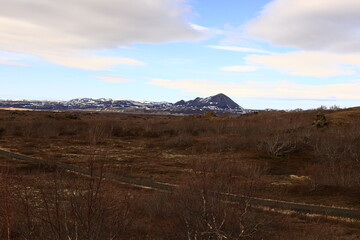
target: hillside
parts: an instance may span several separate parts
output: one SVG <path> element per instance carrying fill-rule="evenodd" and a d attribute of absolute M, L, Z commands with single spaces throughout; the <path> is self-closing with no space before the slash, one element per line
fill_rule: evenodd
<path fill-rule="evenodd" d="M 231 113 L 240 114 L 246 111 L 227 96 L 223 94 L 217 94 L 217 95 L 204 98 L 198 98 L 185 102 L 184 100 L 174 103 L 176 104 L 165 102 L 142 102 L 130 100 L 117 100 L 102 98 L 98 99 L 86 98 L 79 98 L 66 101 L 41 101 L 33 100 L 35 101 L 27 100 L 0 100 L 0 108 L 18 108 L 42 110 L 83 110 L 90 109 L 110 111 L 159 113 L 178 113 L 187 114 L 202 113 L 208 111 L 212 111 L 218 113 Z"/>

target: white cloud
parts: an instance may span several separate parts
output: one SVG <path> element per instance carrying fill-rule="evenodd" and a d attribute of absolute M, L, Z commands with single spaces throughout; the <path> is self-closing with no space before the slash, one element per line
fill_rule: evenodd
<path fill-rule="evenodd" d="M 274 0 L 265 6 L 259 17 L 255 18 L 246 25 L 246 29 L 247 33 L 255 37 L 280 45 L 290 46 L 305 50 L 321 50 L 346 53 L 360 52 L 360 32 L 359 28 L 360 16 L 360 0 Z"/>
<path fill-rule="evenodd" d="M 16 62 L 11 61 L 3 60 L 0 59 L 0 64 L 5 65 L 21 66 L 27 66 L 27 64 Z"/>
<path fill-rule="evenodd" d="M 29 1 L 19 0 L 6 1 L 0 0 L 2 2 L 0 10 L 0 49 L 10 51 L 27 53 L 39 56 L 56 63 L 64 62 L 64 55 L 69 59 L 74 57 L 76 64 L 71 64 L 72 60 L 63 65 L 75 67 L 79 67 L 78 59 L 94 51 L 128 45 L 137 42 L 157 43 L 184 40 L 192 40 L 202 38 L 202 34 L 195 30 L 183 20 L 184 15 L 189 10 L 185 0 L 138 0 L 134 1 L 122 0 L 104 0 L 100 1 L 86 0 L 75 1 L 71 0 L 56 1 L 50 0 L 33 0 Z M 127 64 L 128 61 L 122 62 L 118 59 L 110 58 L 105 61 L 105 57 L 93 57 L 90 62 L 81 64 L 80 68 L 91 69 L 96 63 L 103 64 L 107 61 L 111 64 Z"/>
<path fill-rule="evenodd" d="M 105 57 L 101 56 L 81 55 L 75 52 L 70 54 L 43 54 L 42 57 L 51 62 L 64 66 L 90 70 L 108 70 L 112 66 L 122 64 L 126 65 L 141 66 L 146 64 L 135 59 L 125 58 Z"/>
<path fill-rule="evenodd" d="M 225 71 L 242 72 L 248 72 L 255 71 L 259 68 L 255 66 L 226 66 L 228 67 L 223 67 L 219 70 Z"/>
<path fill-rule="evenodd" d="M 218 29 L 214 28 L 210 28 L 203 26 L 195 24 L 190 24 L 191 27 L 195 30 L 203 33 L 204 34 L 209 36 L 220 35 L 224 34 L 223 30 Z"/>
<path fill-rule="evenodd" d="M 270 52 L 265 50 L 250 48 L 245 47 L 231 46 L 226 46 L 210 45 L 211 46 L 207 46 L 210 48 L 224 50 L 240 52 L 246 52 L 259 53 L 263 53 L 268 54 L 272 52 Z"/>
<path fill-rule="evenodd" d="M 94 76 L 99 79 L 100 79 L 105 82 L 116 83 L 120 83 L 131 82 L 135 80 L 126 77 L 114 75 L 100 75 L 98 76 Z"/>
<path fill-rule="evenodd" d="M 296 51 L 297 52 L 281 53 L 275 53 L 271 55 L 249 55 L 244 59 L 250 64 L 260 64 L 265 66 L 291 75 L 298 76 L 328 77 L 357 74 L 360 68 L 360 57 L 357 55 L 345 55 L 332 53 L 318 52 Z"/>
<path fill-rule="evenodd" d="M 151 79 L 148 83 L 152 85 L 162 86 L 163 87 L 182 90 L 182 91 L 192 93 L 204 95 L 210 95 L 222 92 L 233 97 L 245 98 L 274 99 L 292 99 L 315 100 L 360 100 L 360 84 L 353 82 L 337 84 L 319 85 L 311 85 L 291 83 L 287 81 L 265 82 L 248 81 L 239 83 L 229 82 L 223 82 L 195 79 L 167 80 L 165 79 Z"/>

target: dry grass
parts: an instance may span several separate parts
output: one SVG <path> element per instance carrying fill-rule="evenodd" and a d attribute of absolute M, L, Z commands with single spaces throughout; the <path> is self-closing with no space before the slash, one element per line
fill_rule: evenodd
<path fill-rule="evenodd" d="M 0 111 L 0 146 L 24 154 L 45 159 L 50 162 L 65 162 L 84 167 L 88 167 L 90 157 L 106 171 L 125 176 L 171 183 L 189 187 L 196 182 L 191 174 L 199 174 L 219 187 L 218 183 L 232 192 L 273 199 L 355 208 L 360 209 L 359 195 L 360 191 L 359 167 L 360 146 L 359 109 L 342 110 L 291 112 L 266 112 L 252 115 L 234 116 L 195 115 L 182 117 L 168 116 L 133 115 L 106 113 L 64 112 L 65 113 L 44 112 Z M 181 237 L 175 238 L 172 234 L 184 233 L 184 226 L 174 220 L 171 228 L 160 230 L 161 225 L 177 217 L 178 212 L 169 209 L 165 211 L 158 204 L 168 198 L 152 192 L 144 192 L 134 188 L 116 185 L 110 187 L 136 196 L 137 201 L 133 200 L 136 224 L 129 228 L 135 233 L 135 237 L 126 232 L 127 239 L 170 239 L 186 239 Z M 356 231 L 347 226 L 337 226 L 331 223 L 318 222 L 319 227 L 314 227 L 314 221 L 303 219 L 301 223 L 291 216 L 288 225 L 280 220 L 284 217 L 266 214 L 277 219 L 273 225 L 266 221 L 262 230 L 253 235 L 253 239 L 286 239 L 287 234 L 295 239 L 329 239 L 333 236 L 343 239 L 352 239 Z M 38 184 L 50 182 L 55 169 L 20 164 L 0 158 L 2 170 L 12 167 L 14 176 L 20 176 Z M 319 114 L 323 114 L 330 124 L 313 124 Z M 223 213 L 232 208 L 216 204 L 216 214 Z M 252 219 L 248 224 L 257 224 L 259 212 L 250 213 Z M 182 201 L 198 201 L 187 194 L 176 195 L 179 200 L 181 196 L 191 197 Z M 192 233 L 205 231 L 202 224 L 198 230 L 191 229 Z M 188 221 L 200 221 L 195 216 Z M 144 212 L 145 216 L 139 216 L 137 211 Z M 286 225 L 285 231 L 280 229 L 282 225 Z M 5 236 L 5 229 L 0 235 Z M 303 176 L 301 180 L 295 176 Z M 232 216 L 238 220 L 240 216 Z"/>

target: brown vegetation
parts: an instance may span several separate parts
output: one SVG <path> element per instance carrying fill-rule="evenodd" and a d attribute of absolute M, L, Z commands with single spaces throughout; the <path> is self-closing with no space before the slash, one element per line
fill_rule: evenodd
<path fill-rule="evenodd" d="M 0 111 L 0 147 L 47 160 L 46 167 L 19 163 L 0 156 L 0 239 L 186 239 L 290 239 L 330 239 L 334 238 L 353 239 L 359 233 L 353 225 L 341 225 L 337 222 L 320 219 L 304 219 L 299 223 L 295 215 L 285 216 L 251 207 L 251 200 L 234 205 L 213 196 L 214 191 L 266 198 L 353 208 L 360 209 L 360 114 L 351 108 L 349 115 L 343 110 L 319 110 L 296 112 L 265 112 L 257 114 L 240 116 L 192 115 L 183 117 L 74 112 L 32 112 Z M 134 188 L 107 181 L 101 178 L 103 171 L 125 176 L 171 183 L 180 185 L 172 194 Z M 54 162 L 64 162 L 90 169 L 95 175 L 88 177 L 61 171 L 52 166 Z M 306 227 L 299 231 L 299 226 Z"/>

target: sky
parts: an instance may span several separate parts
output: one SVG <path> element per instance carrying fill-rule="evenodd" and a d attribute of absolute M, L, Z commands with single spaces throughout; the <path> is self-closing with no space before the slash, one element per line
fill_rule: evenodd
<path fill-rule="evenodd" d="M 259 109 L 271 108 L 278 109 L 308 109 L 326 106 L 352 107 L 360 105 L 360 0 L 354 0 L 190 0 L 86 0 L 0 0 L 0 99 L 57 100 L 67 100 L 84 97 L 176 102 L 182 99 L 187 100 L 224 93 L 244 108 Z"/>

